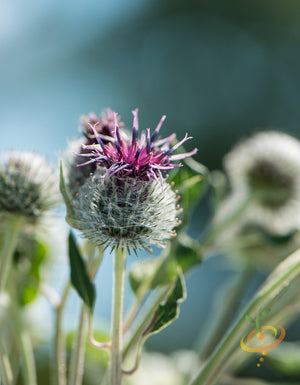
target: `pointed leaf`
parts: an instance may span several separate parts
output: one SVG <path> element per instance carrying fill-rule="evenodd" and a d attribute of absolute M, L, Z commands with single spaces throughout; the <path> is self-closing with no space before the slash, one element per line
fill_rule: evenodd
<path fill-rule="evenodd" d="M 40 272 L 40 268 L 48 253 L 47 245 L 34 238 L 23 235 L 22 242 L 19 243 L 14 254 L 14 262 L 18 272 L 16 276 L 16 285 L 18 288 L 17 292 L 19 301 L 22 306 L 24 306 L 34 301 L 38 293 L 38 287 L 41 280 Z"/>
<path fill-rule="evenodd" d="M 194 266 L 200 264 L 202 260 L 202 250 L 199 244 L 182 231 L 179 233 L 177 238 L 173 241 L 171 246 L 172 248 L 171 252 L 177 262 L 181 267 L 184 273 Z"/>
<path fill-rule="evenodd" d="M 178 189 L 181 197 L 180 202 L 180 206 L 183 208 L 182 227 L 187 224 L 188 220 L 188 214 L 189 210 L 192 206 L 202 195 L 207 185 L 208 171 L 203 165 L 191 158 L 188 158 L 183 161 L 184 167 L 176 170 L 173 174 L 172 181 L 174 181 L 175 185 Z"/>
<path fill-rule="evenodd" d="M 175 284 L 173 288 L 170 292 L 168 297 L 163 304 L 160 305 L 155 314 L 154 317 L 155 322 L 150 331 L 149 334 L 154 334 L 158 332 L 163 329 L 179 317 L 179 307 L 180 303 L 184 301 L 186 295 L 184 279 L 183 275 L 181 270 L 178 270 L 177 278 Z"/>
<path fill-rule="evenodd" d="M 177 264 L 174 260 L 169 258 L 163 261 L 163 262 L 159 259 L 151 259 L 141 262 L 134 264 L 129 275 L 129 281 L 132 289 L 135 295 L 139 298 L 140 292 L 145 284 L 152 290 L 159 286 L 163 286 L 172 283 L 174 280 L 174 278 L 177 274 Z"/>
<path fill-rule="evenodd" d="M 69 255 L 71 274 L 71 282 L 78 294 L 88 307 L 92 310 L 95 302 L 96 292 L 95 287 L 90 278 L 87 272 L 86 265 L 80 253 L 73 234 L 70 230 L 69 239 Z"/>

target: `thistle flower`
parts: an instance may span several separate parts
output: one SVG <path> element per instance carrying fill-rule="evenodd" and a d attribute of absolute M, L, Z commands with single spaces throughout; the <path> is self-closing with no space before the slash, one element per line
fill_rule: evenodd
<path fill-rule="evenodd" d="M 224 207 L 231 209 L 235 202 L 242 202 L 245 198 L 250 197 L 250 201 L 249 206 L 245 212 L 242 221 L 245 223 L 251 223 L 260 225 L 270 232 L 276 234 L 284 234 L 292 231 L 300 227 L 300 144 L 298 140 L 286 134 L 273 131 L 266 131 L 258 134 L 236 146 L 225 158 L 225 166 L 232 188 L 232 193 Z"/>
<path fill-rule="evenodd" d="M 138 139 L 138 110 L 133 111 L 134 118 L 133 123 L 132 139 L 123 140 L 121 137 L 116 114 L 114 114 L 115 127 L 114 136 L 114 141 L 105 145 L 93 125 L 91 127 L 99 144 L 88 145 L 84 145 L 83 148 L 92 152 L 78 155 L 92 158 L 86 162 L 79 165 L 82 166 L 97 163 L 108 170 L 104 176 L 117 174 L 123 176 L 137 178 L 145 180 L 157 179 L 158 175 L 162 181 L 162 172 L 172 169 L 182 165 L 171 163 L 174 161 L 180 160 L 193 155 L 197 152 L 197 149 L 183 154 L 171 155 L 178 147 L 191 138 L 186 135 L 181 141 L 172 147 L 170 147 L 171 143 L 175 138 L 174 134 L 164 139 L 155 141 L 166 116 L 163 116 L 152 135 L 150 135 L 150 129 L 147 129 L 147 135 L 143 132 L 140 142 Z"/>
<path fill-rule="evenodd" d="M 195 153 L 196 149 L 188 153 L 177 155 L 171 155 L 184 141 L 188 140 L 187 136 L 175 146 L 170 147 L 170 143 L 176 135 L 172 135 L 166 139 L 156 140 L 161 126 L 165 118 L 163 117 L 152 135 L 148 129 L 147 136 L 143 133 L 140 142 L 138 138 L 138 122 L 137 109 L 134 114 L 132 140 L 126 135 L 121 135 L 116 114 L 114 114 L 114 140 L 105 144 L 96 130 L 96 126 L 90 126 L 98 143 L 91 145 L 84 145 L 83 149 L 91 151 L 87 154 L 76 154 L 78 156 L 91 158 L 86 162 L 78 165 L 80 169 L 94 164 L 95 170 L 78 189 L 75 194 L 69 189 L 72 196 L 71 203 L 67 219 L 70 224 L 81 231 L 84 237 L 88 238 L 96 245 L 102 245 L 113 249 L 118 247 L 125 248 L 129 251 L 143 249 L 150 251 L 149 245 L 153 244 L 163 247 L 166 240 L 175 235 L 174 227 L 178 225 L 179 207 L 177 203 L 178 198 L 161 174 L 165 171 L 179 165 L 171 163 L 176 160 L 183 159 Z"/>
<path fill-rule="evenodd" d="M 32 223 L 37 222 L 58 200 L 57 179 L 52 168 L 48 164 L 44 158 L 36 154 L 28 152 L 11 152 L 3 153 L 0 158 L 0 215 L 9 215 L 22 216 Z"/>

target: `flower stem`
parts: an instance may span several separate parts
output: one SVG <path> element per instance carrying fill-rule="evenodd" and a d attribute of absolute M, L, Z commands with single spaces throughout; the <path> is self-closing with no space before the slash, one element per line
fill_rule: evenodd
<path fill-rule="evenodd" d="M 114 284 L 113 301 L 112 337 L 111 360 L 111 385 L 121 385 L 122 381 L 122 351 L 123 335 L 122 337 L 123 329 L 123 314 L 124 292 L 125 273 L 126 255 L 126 249 L 117 248 L 115 252 Z"/>
<path fill-rule="evenodd" d="M 164 267 L 173 257 L 171 254 L 171 248 L 162 254 L 164 255 L 160 259 L 154 272 L 152 276 L 142 282 L 136 294 L 137 299 L 132 307 L 129 311 L 125 321 L 123 330 L 124 334 L 128 331 L 140 310 L 146 298 L 149 294 L 152 283 L 156 280 L 159 275 Z"/>
<path fill-rule="evenodd" d="M 254 316 L 261 309 L 268 308 L 294 281 L 300 277 L 300 250 L 298 250 L 283 261 L 270 275 L 259 291 L 254 297 L 238 320 L 233 326 L 229 332 L 221 342 L 213 353 L 211 357 L 200 371 L 191 384 L 194 385 L 211 385 L 215 383 L 219 377 L 223 375 L 231 360 L 240 347 L 239 342 L 248 327 L 248 322 L 244 316 L 249 315 Z"/>
<path fill-rule="evenodd" d="M 37 385 L 36 371 L 34 358 L 34 354 L 30 336 L 26 329 L 24 327 L 23 322 L 21 318 L 20 309 L 17 304 L 15 296 L 13 296 L 10 308 L 11 312 L 11 316 L 14 338 L 17 344 L 18 348 L 18 352 L 20 356 L 22 364 L 22 368 L 23 378 L 24 385 Z"/>
<path fill-rule="evenodd" d="M 249 207 L 252 201 L 252 197 L 247 196 L 231 211 L 225 215 L 221 218 L 217 218 L 212 222 L 211 226 L 206 234 L 201 241 L 202 246 L 205 246 L 214 244 L 216 240 L 223 232 L 228 230 L 245 212 Z"/>
<path fill-rule="evenodd" d="M 4 239 L 2 251 L 0 259 L 0 294 L 5 288 L 7 279 L 11 264 L 13 254 L 15 250 L 19 234 L 23 220 L 21 217 L 14 217 L 7 220 Z"/>
<path fill-rule="evenodd" d="M 81 385 L 84 369 L 84 356 L 85 352 L 86 330 L 87 317 L 88 313 L 85 304 L 82 304 L 80 315 L 80 319 L 77 333 L 73 353 L 71 359 L 69 385 Z"/>
<path fill-rule="evenodd" d="M 75 342 L 73 350 L 71 357 L 70 370 L 69 385 L 81 385 L 84 372 L 84 365 L 85 347 L 87 330 L 88 310 L 84 302 L 81 307 L 80 318 Z M 94 261 L 95 248 L 87 241 L 84 247 L 88 258 L 88 270 L 90 278 L 93 280 L 103 259 L 103 250 L 100 246 L 98 256 Z"/>
<path fill-rule="evenodd" d="M 158 296 L 156 298 L 152 303 L 147 312 L 144 316 L 138 327 L 134 333 L 131 337 L 125 348 L 124 347 L 123 358 L 125 359 L 132 348 L 138 341 L 139 339 L 143 334 L 147 327 L 150 323 L 159 305 L 163 302 L 170 291 L 174 286 L 173 285 L 169 285 L 162 289 Z"/>
<path fill-rule="evenodd" d="M 57 306 L 56 313 L 55 337 L 54 344 L 55 353 L 54 354 L 54 365 L 55 385 L 66 385 L 66 366 L 65 345 L 65 340 L 62 323 L 63 312 L 68 296 L 71 286 L 69 281 L 66 286 L 61 300 L 59 305 Z"/>
<path fill-rule="evenodd" d="M 19 340 L 21 353 L 23 360 L 23 367 L 24 383 L 27 385 L 37 385 L 36 373 L 35 366 L 33 350 L 31 342 L 31 339 L 27 331 L 23 329 L 20 333 L 20 342 Z"/>
<path fill-rule="evenodd" d="M 4 346 L 2 346 L 2 341 L 0 344 L 0 384 L 2 380 L 3 382 L 3 384 L 6 385 L 12 385 L 13 383 L 13 374 L 9 359 L 7 354 L 4 348 Z"/>
<path fill-rule="evenodd" d="M 235 314 L 240 306 L 240 302 L 244 295 L 249 283 L 253 277 L 253 271 L 250 267 L 246 266 L 240 277 L 238 282 L 229 292 L 226 297 L 224 301 L 224 309 L 220 319 L 216 327 L 213 332 L 213 334 L 204 348 L 200 355 L 202 360 L 207 359 L 213 351 L 216 346 L 221 339 L 224 334 L 229 326 L 232 319 L 234 318 Z"/>

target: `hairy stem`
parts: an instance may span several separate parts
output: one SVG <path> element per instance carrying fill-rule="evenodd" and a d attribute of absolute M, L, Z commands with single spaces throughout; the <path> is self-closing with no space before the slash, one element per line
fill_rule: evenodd
<path fill-rule="evenodd" d="M 164 267 L 172 257 L 170 253 L 171 253 L 171 249 L 168 249 L 163 255 L 160 259 L 154 272 L 152 276 L 145 280 L 140 286 L 136 294 L 137 299 L 132 307 L 128 313 L 124 325 L 123 330 L 125 334 L 129 329 L 134 321 L 142 306 L 149 293 L 152 284 L 157 278 L 161 272 Z"/>
<path fill-rule="evenodd" d="M 88 310 L 84 302 L 81 307 L 80 318 L 73 350 L 71 357 L 70 370 L 69 385 L 81 385 L 84 372 L 85 347 L 87 331 Z M 88 268 L 89 274 L 91 279 L 95 279 L 94 278 L 102 261 L 103 255 L 103 249 L 99 247 L 99 252 L 98 257 L 94 260 L 95 249 L 93 245 L 87 240 L 84 247 L 88 260 Z"/>
<path fill-rule="evenodd" d="M 121 385 L 122 381 L 122 359 L 123 327 L 123 314 L 124 292 L 125 275 L 126 253 L 125 249 L 118 248 L 115 252 L 114 284 L 113 301 L 112 335 L 111 362 L 111 385 Z"/>
<path fill-rule="evenodd" d="M 172 284 L 171 286 L 169 285 L 163 288 L 155 299 L 152 303 L 148 310 L 145 314 L 137 329 L 135 331 L 126 345 L 124 349 L 123 356 L 124 360 L 126 358 L 130 351 L 136 344 L 152 320 L 155 313 L 155 312 L 159 306 L 165 299 L 174 285 Z"/>
<path fill-rule="evenodd" d="M 203 360 L 209 357 L 220 340 L 228 328 L 235 314 L 240 306 L 240 302 L 253 276 L 253 271 L 250 267 L 246 266 L 245 270 L 242 272 L 238 282 L 229 292 L 225 298 L 224 309 L 220 319 L 211 337 L 201 353 L 201 359 Z"/>
<path fill-rule="evenodd" d="M 80 319 L 73 352 L 71 359 L 69 385 L 81 385 L 84 369 L 84 356 L 85 352 L 86 330 L 87 317 L 88 313 L 85 304 L 82 304 L 80 315 Z"/>
<path fill-rule="evenodd" d="M 22 361 L 23 369 L 24 383 L 27 385 L 37 385 L 36 371 L 35 366 L 33 350 L 32 346 L 31 339 L 27 331 L 23 329 L 20 333 L 20 340 L 19 340 L 21 355 L 22 355 L 23 363 Z"/>
<path fill-rule="evenodd" d="M 62 322 L 64 308 L 71 288 L 70 282 L 68 282 L 66 286 L 61 300 L 56 310 L 55 336 L 54 345 L 54 372 L 55 380 L 54 385 L 66 385 L 66 361 L 65 350 L 66 346 L 65 339 Z"/>
<path fill-rule="evenodd" d="M 13 383 L 13 379 L 14 379 L 12 370 L 8 355 L 7 354 L 3 345 L 0 342 L 0 384 L 2 380 L 4 385 L 12 385 Z"/>
<path fill-rule="evenodd" d="M 17 347 L 20 359 L 21 359 L 23 379 L 24 385 L 37 385 L 36 370 L 35 365 L 34 354 L 30 336 L 24 326 L 21 318 L 20 309 L 17 304 L 17 300 L 13 294 L 10 308 L 13 334 Z"/>

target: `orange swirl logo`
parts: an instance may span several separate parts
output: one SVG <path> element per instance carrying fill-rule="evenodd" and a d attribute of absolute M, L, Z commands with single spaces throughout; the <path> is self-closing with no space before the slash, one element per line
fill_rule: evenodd
<path fill-rule="evenodd" d="M 282 326 L 278 325 L 271 326 L 269 325 L 260 326 L 260 316 L 270 313 L 270 309 L 265 309 L 267 310 L 259 311 L 255 321 L 252 317 L 246 316 L 246 319 L 250 322 L 256 324 L 256 329 L 252 330 L 248 335 L 244 335 L 240 341 L 240 345 L 242 349 L 248 352 L 262 352 L 262 356 L 267 356 L 267 350 L 269 350 L 280 344 L 285 337 L 286 333 L 285 329 Z M 260 357 L 259 361 L 262 362 L 264 361 L 264 357 Z M 259 367 L 262 365 L 258 362 L 257 366 Z"/>

